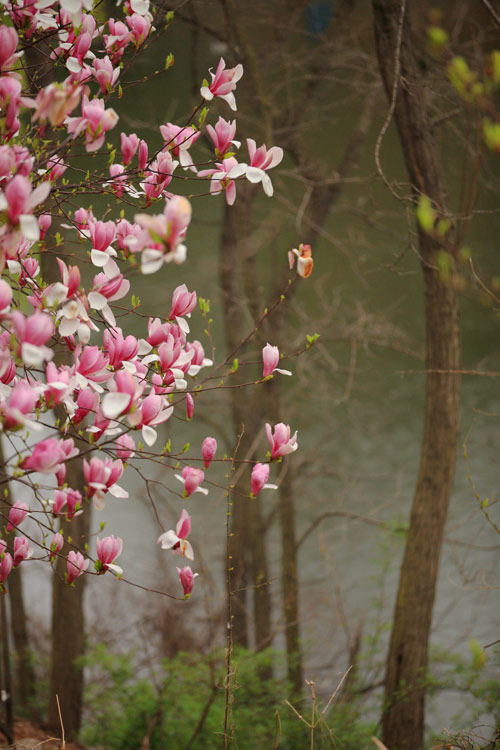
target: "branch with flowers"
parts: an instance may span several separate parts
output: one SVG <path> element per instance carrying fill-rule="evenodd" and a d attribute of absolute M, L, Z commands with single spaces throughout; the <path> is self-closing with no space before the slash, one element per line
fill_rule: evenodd
<path fill-rule="evenodd" d="M 136 316 L 139 303 L 130 295 L 136 275 L 164 273 L 164 265 L 185 263 L 192 206 L 188 198 L 171 192 L 174 178 L 180 175 L 202 186 L 208 179 L 212 196 L 223 194 L 229 206 L 235 202 L 238 179 L 261 185 L 267 197 L 274 193 L 269 171 L 281 163 L 284 151 L 247 139 L 248 161 L 237 161 L 236 120 L 208 123 L 208 102 L 221 98 L 236 112 L 235 91 L 244 67 L 227 68 L 223 58 L 200 88 L 201 101 L 187 124 L 164 123 L 159 129 L 164 145 L 157 151 L 135 133 L 120 133 L 120 149 L 106 150 L 106 140 L 116 129 L 120 117 L 108 102 L 126 95 L 130 82 L 124 80 L 134 58 L 159 32 L 154 25 L 164 23 L 148 0 L 125 0 L 122 18 L 99 23 L 91 0 L 51 0 L 33 4 L 3 4 L 4 24 L 0 28 L 0 419 L 4 445 L 11 447 L 2 467 L 1 485 L 24 497 L 1 507 L 0 590 L 4 592 L 11 570 L 30 557 L 52 564 L 58 556 L 66 560 L 66 582 L 71 585 L 84 573 L 124 575 L 116 560 L 127 566 L 121 538 L 111 535 L 96 539 L 94 558 L 65 537 L 59 524 L 87 511 L 90 503 L 101 513 L 110 497 L 128 498 L 126 470 L 139 458 L 163 465 L 182 486 L 181 493 L 161 484 L 186 500 L 195 492 L 208 493 L 205 476 L 218 452 L 215 438 L 207 436 L 201 446 L 202 469 L 189 463 L 168 444 L 155 450 L 161 428 L 175 416 L 193 420 L 196 399 L 213 390 L 209 380 L 217 375 L 219 387 L 231 387 L 229 360 L 214 364 L 198 340 L 190 340 L 189 319 L 202 301 L 184 283 L 172 291 L 170 311 L 164 318 L 149 318 L 142 338 L 126 332 L 116 322 L 117 305 Z M 297 449 L 297 437 L 286 424 L 266 425 L 270 448 L 267 461 L 255 461 L 248 498 L 269 487 L 270 464 Z M 183 508 L 174 530 L 162 531 L 157 543 L 190 562 L 196 556 L 189 540 L 191 516 Z M 59 233 L 60 227 L 84 245 L 92 273 L 88 284 L 83 285 L 80 265 Z M 256 386 L 277 373 L 292 374 L 280 368 L 280 351 L 269 343 L 262 352 L 263 375 Z M 309 277 L 313 263 L 309 245 L 290 252 L 290 269 L 296 260 L 298 275 Z M 82 195 L 104 195 L 109 205 L 100 218 L 80 203 Z M 41 86 L 29 58 L 35 49 L 51 72 L 51 82 Z M 191 596 L 196 575 L 188 565 L 177 568 L 184 598 Z M 84 486 L 71 488 L 66 481 L 68 462 L 82 462 Z M 202 151 L 198 164 L 193 158 L 202 135 L 214 145 L 208 164 Z M 58 280 L 44 278 L 44 256 L 56 255 Z M 75 164 L 81 146 L 93 158 L 91 174 Z M 21 528 L 28 514 L 37 523 L 37 534 L 24 534 Z M 110 219 L 115 204 L 130 210 L 129 218 Z M 15 533 L 12 556 L 3 538 Z M 241 348 L 251 340 L 254 330 L 241 341 Z"/>

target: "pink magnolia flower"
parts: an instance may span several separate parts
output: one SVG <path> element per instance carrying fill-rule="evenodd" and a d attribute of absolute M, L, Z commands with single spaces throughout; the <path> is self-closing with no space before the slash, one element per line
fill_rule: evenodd
<path fill-rule="evenodd" d="M 124 165 L 119 164 L 112 164 L 109 168 L 109 173 L 112 180 L 108 183 L 116 197 L 122 198 L 127 185 L 127 176 Z"/>
<path fill-rule="evenodd" d="M 12 531 L 20 525 L 26 516 L 28 512 L 28 506 L 24 503 L 18 500 L 12 505 L 9 514 L 9 521 L 7 527 L 7 531 L 10 532 Z"/>
<path fill-rule="evenodd" d="M 251 494 L 255 497 L 259 494 L 262 489 L 277 489 L 277 485 L 273 484 L 268 484 L 267 481 L 269 477 L 270 469 L 269 464 L 258 463 L 252 468 L 251 481 Z"/>
<path fill-rule="evenodd" d="M 109 361 L 100 350 L 98 346 L 84 346 L 79 359 L 75 359 L 76 373 L 81 376 L 80 381 L 82 388 L 86 386 L 88 380 L 92 384 L 108 381 L 113 375 L 107 368 Z"/>
<path fill-rule="evenodd" d="M 105 506 L 105 494 L 109 491 L 114 497 L 124 498 L 128 497 L 128 493 L 116 484 L 123 472 L 123 466 L 122 461 L 118 459 L 114 461 L 107 457 L 104 461 L 96 457 L 92 457 L 89 461 L 83 459 L 83 467 L 84 475 L 87 486 L 87 496 L 93 499 L 94 507 L 98 510 L 103 510 Z"/>
<path fill-rule="evenodd" d="M 210 84 L 206 81 L 204 81 L 200 91 L 202 97 L 206 100 L 210 101 L 215 97 L 219 97 L 225 100 L 233 111 L 237 110 L 235 98 L 233 93 L 237 83 L 243 75 L 243 66 L 240 64 L 231 69 L 226 69 L 224 59 L 221 58 L 217 67 L 215 74 L 209 69 L 212 80 Z"/>
<path fill-rule="evenodd" d="M 3 194 L 0 193 L 0 210 L 6 210 L 7 219 L 11 226 L 19 226 L 22 233 L 26 240 L 33 242 L 39 241 L 39 228 L 37 218 L 32 214 L 34 207 L 44 202 L 50 192 L 51 188 L 49 182 L 43 182 L 33 190 L 30 182 L 24 175 L 16 174 L 7 184 Z"/>
<path fill-rule="evenodd" d="M 145 214 L 138 214 L 134 217 L 136 222 L 144 229 L 137 240 L 138 245 L 142 251 L 142 272 L 147 274 L 156 272 L 166 262 L 183 263 L 186 256 L 186 248 L 182 241 L 185 237 L 191 218 L 192 211 L 190 202 L 186 198 L 179 196 L 174 196 L 166 204 L 163 214 L 152 216 Z"/>
<path fill-rule="evenodd" d="M 94 58 L 92 65 L 91 71 L 94 77 L 99 84 L 103 94 L 105 94 L 112 90 L 116 83 L 120 74 L 120 67 L 113 68 L 113 64 L 108 56 L 101 58 Z"/>
<path fill-rule="evenodd" d="M 80 575 L 86 571 L 89 565 L 90 561 L 85 559 L 81 553 L 71 550 L 68 555 L 67 564 L 67 583 L 70 584 L 74 582 Z"/>
<path fill-rule="evenodd" d="M 52 223 L 52 218 L 50 214 L 40 214 L 38 217 L 39 231 L 40 235 L 40 239 L 43 240 L 49 229 Z M 59 261 L 59 257 L 57 260 Z"/>
<path fill-rule="evenodd" d="M 236 121 L 234 120 L 231 122 L 224 120 L 221 116 L 214 127 L 207 123 L 206 129 L 214 144 L 216 155 L 221 158 L 230 150 L 233 145 L 237 147 L 240 147 L 240 142 L 234 140 L 236 129 Z"/>
<path fill-rule="evenodd" d="M 175 289 L 172 296 L 172 302 L 170 312 L 168 316 L 170 320 L 184 316 L 189 316 L 192 311 L 196 307 L 197 299 L 197 295 L 195 291 L 189 293 L 186 284 L 182 284 Z"/>
<path fill-rule="evenodd" d="M 49 558 L 52 565 L 54 560 L 62 548 L 64 544 L 64 538 L 60 532 L 58 532 L 53 535 L 49 550 Z"/>
<path fill-rule="evenodd" d="M 133 439 L 130 435 L 126 434 L 122 434 L 116 441 L 116 454 L 121 460 L 125 461 L 134 456 L 135 450 L 135 443 Z"/>
<path fill-rule="evenodd" d="M 99 99 L 93 99 L 91 102 L 85 95 L 81 105 L 82 117 L 66 118 L 66 124 L 68 133 L 73 135 L 75 138 L 83 132 L 85 136 L 86 152 L 96 152 L 104 143 L 107 132 L 115 127 L 119 119 L 117 113 L 111 108 L 106 110 L 104 101 Z"/>
<path fill-rule="evenodd" d="M 145 441 L 148 446 L 152 446 L 155 442 L 157 438 L 157 431 L 152 427 L 163 423 L 169 419 L 173 412 L 173 406 L 168 406 L 165 408 L 165 400 L 163 396 L 151 391 L 147 397 L 143 399 L 140 409 L 133 415 L 129 419 L 129 424 L 142 427 L 142 434 Z"/>
<path fill-rule="evenodd" d="M 295 262 L 295 258 L 297 258 L 297 271 L 301 277 L 308 278 L 312 273 L 314 262 L 312 256 L 311 246 L 306 244 L 300 243 L 299 249 L 293 248 L 288 254 L 290 270 L 294 267 Z"/>
<path fill-rule="evenodd" d="M 184 594 L 184 599 L 190 598 L 193 588 L 194 584 L 194 580 L 198 575 L 197 573 L 193 574 L 191 568 L 188 566 L 186 566 L 181 569 L 177 568 L 177 573 L 178 571 L 180 581 L 183 588 Z"/>
<path fill-rule="evenodd" d="M 291 438 L 291 431 L 289 426 L 279 422 L 275 427 L 273 432 L 270 424 L 266 424 L 266 433 L 271 446 L 271 459 L 275 459 L 286 455 L 293 452 L 298 448 L 297 439 L 297 430 Z"/>
<path fill-rule="evenodd" d="M 90 412 L 96 412 L 99 402 L 99 394 L 89 388 L 84 388 L 79 391 L 76 401 L 78 407 L 73 415 L 72 420 L 75 425 L 80 423 Z"/>
<path fill-rule="evenodd" d="M 23 381 L 17 381 L 11 391 L 8 399 L 5 403 L 0 403 L 0 420 L 6 430 L 16 430 L 24 426 L 27 420 L 26 415 L 32 413 L 40 397 L 39 390 L 33 387 L 33 385 Z"/>
<path fill-rule="evenodd" d="M 18 536 L 14 540 L 14 551 L 13 566 L 16 567 L 23 561 L 27 559 L 33 555 L 33 551 L 29 546 L 29 542 L 27 538 Z"/>
<path fill-rule="evenodd" d="M 189 126 L 180 127 L 169 122 L 165 125 L 160 126 L 161 135 L 165 143 L 164 150 L 169 150 L 178 158 L 181 165 L 185 168 L 190 168 L 195 172 L 191 156 L 187 151 L 201 135 L 201 131 L 197 131 L 193 127 Z"/>
<path fill-rule="evenodd" d="M 208 490 L 199 486 L 204 479 L 204 473 L 201 469 L 197 469 L 187 465 L 182 472 L 182 476 L 176 474 L 175 477 L 184 484 L 183 498 L 187 498 L 196 491 L 206 495 L 208 494 Z"/>
<path fill-rule="evenodd" d="M 274 371 L 278 372 L 282 374 L 292 376 L 291 372 L 287 370 L 278 369 L 277 365 L 279 362 L 280 356 L 278 347 L 271 346 L 268 342 L 262 351 L 263 363 L 263 377 L 265 378 L 273 374 Z"/>
<path fill-rule="evenodd" d="M 75 515 L 79 515 L 82 511 L 83 503 L 81 494 L 78 490 L 68 489 L 66 490 L 55 490 L 54 499 L 51 504 L 52 506 L 52 511 L 54 515 L 60 515 L 65 507 L 67 508 L 66 517 L 69 522 Z"/>
<path fill-rule="evenodd" d="M 38 443 L 34 448 L 30 456 L 24 459 L 21 465 L 24 470 L 30 470 L 45 474 L 51 474 L 56 472 L 67 457 L 64 451 L 62 444 L 55 438 L 48 438 Z"/>
<path fill-rule="evenodd" d="M 115 371 L 122 367 L 124 362 L 132 362 L 138 354 L 139 348 L 139 342 L 133 335 L 129 335 L 124 338 L 121 328 L 115 327 L 104 330 L 103 335 L 103 348 L 109 358 L 109 364 Z"/>
<path fill-rule="evenodd" d="M 4 583 L 11 571 L 13 566 L 13 562 L 12 557 L 9 552 L 2 552 L 0 555 L 0 592 L 5 592 L 5 588 Z"/>
<path fill-rule="evenodd" d="M 14 28 L 3 25 L 0 28 L 0 70 L 4 73 L 10 69 L 16 60 L 18 56 L 16 52 L 18 41 L 18 35 Z"/>
<path fill-rule="evenodd" d="M 0 77 L 0 110 L 4 119 L 3 135 L 7 140 L 13 137 L 19 131 L 20 123 L 18 116 L 21 102 L 21 95 L 22 87 L 19 79 L 11 75 L 7 74 Z"/>
<path fill-rule="evenodd" d="M 213 366 L 213 361 L 210 359 L 205 357 L 205 353 L 202 344 L 197 340 L 185 343 L 185 349 L 188 353 L 193 352 L 193 356 L 188 370 L 188 374 L 193 377 L 196 376 L 203 367 Z"/>
<path fill-rule="evenodd" d="M 107 569 L 111 570 L 119 576 L 123 573 L 123 569 L 113 563 L 120 555 L 123 548 L 122 538 L 111 535 L 100 540 L 97 536 L 96 543 L 96 550 L 98 559 L 95 564 L 95 568 L 98 573 L 104 573 Z"/>
<path fill-rule="evenodd" d="M 172 549 L 175 554 L 179 554 L 190 560 L 194 559 L 193 549 L 187 538 L 191 532 L 191 516 L 183 509 L 175 530 L 170 530 L 162 534 L 158 539 L 157 543 L 161 545 L 162 549 Z"/>
<path fill-rule="evenodd" d="M 140 171 L 144 171 L 146 167 L 148 160 L 148 146 L 145 140 L 141 139 L 139 146 L 138 161 L 138 167 Z"/>
<path fill-rule="evenodd" d="M 104 34 L 104 41 L 107 53 L 111 55 L 113 64 L 119 63 L 125 49 L 128 45 L 132 38 L 132 33 L 122 21 L 116 21 L 112 18 L 108 18 L 109 35 Z"/>
<path fill-rule="evenodd" d="M 171 182 L 175 170 L 179 163 L 173 160 L 170 152 L 160 152 L 155 160 L 149 166 L 145 173 L 145 179 L 141 183 L 141 187 L 145 194 L 149 204 L 164 194 L 166 188 Z"/>
<path fill-rule="evenodd" d="M 22 358 L 25 365 L 29 366 L 40 367 L 44 362 L 53 358 L 53 351 L 45 345 L 54 333 L 54 324 L 52 318 L 46 313 L 36 310 L 30 316 L 26 316 L 19 310 L 15 310 L 11 315 L 11 319 L 15 332 L 16 340 L 18 347 L 17 353 Z"/>
<path fill-rule="evenodd" d="M 72 368 L 63 365 L 58 369 L 53 362 L 48 362 L 46 369 L 46 376 L 47 386 L 44 394 L 46 403 L 51 408 L 64 401 L 68 395 L 72 392 L 75 386 L 75 380 Z"/>
<path fill-rule="evenodd" d="M 147 14 L 143 15 L 138 13 L 134 13 L 131 15 L 126 17 L 126 22 L 130 29 L 136 47 L 141 46 L 149 34 L 151 27 L 151 21 Z"/>
<path fill-rule="evenodd" d="M 11 285 L 4 280 L 5 279 L 0 279 L 0 315 L 3 315 L 9 312 L 10 306 L 12 302 L 13 293 Z"/>
<path fill-rule="evenodd" d="M 37 95 L 35 100 L 31 106 L 35 108 L 33 120 L 49 121 L 53 127 L 61 126 L 66 118 L 80 102 L 83 88 L 78 81 L 68 79 L 63 83 L 53 83 L 41 89 Z"/>
<path fill-rule="evenodd" d="M 136 153 L 139 146 L 139 140 L 138 136 L 134 133 L 130 134 L 129 136 L 122 132 L 120 137 L 121 139 L 121 148 L 123 160 L 123 165 L 128 166 L 131 162 Z"/>
<path fill-rule="evenodd" d="M 186 393 L 186 415 L 188 420 L 192 420 L 194 413 L 194 402 L 193 398 L 190 393 Z"/>
<path fill-rule="evenodd" d="M 210 192 L 213 195 L 219 194 L 224 189 L 227 205 L 233 205 L 236 197 L 236 187 L 235 180 L 245 174 L 247 169 L 247 165 L 238 163 L 234 157 L 230 157 L 216 164 L 216 168 L 199 171 L 197 176 L 201 178 L 206 177 L 211 177 Z"/>
<path fill-rule="evenodd" d="M 204 462 L 204 469 L 209 468 L 210 464 L 214 458 L 217 448 L 217 443 L 216 438 L 208 437 L 203 440 L 202 446 L 202 455 Z"/>
<path fill-rule="evenodd" d="M 272 147 L 268 150 L 264 144 L 257 149 L 255 140 L 248 138 L 247 145 L 250 158 L 250 164 L 246 170 L 246 177 L 250 182 L 255 183 L 261 182 L 265 193 L 269 196 L 273 196 L 273 188 L 272 183 L 266 171 L 278 165 L 283 160 L 283 149 L 279 147 Z"/>

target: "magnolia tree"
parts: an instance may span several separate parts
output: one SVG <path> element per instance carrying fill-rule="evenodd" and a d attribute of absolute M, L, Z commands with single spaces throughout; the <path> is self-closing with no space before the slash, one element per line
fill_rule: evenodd
<path fill-rule="evenodd" d="M 117 327 L 113 306 L 135 310 L 138 304 L 131 295 L 134 275 L 164 273 L 168 284 L 167 264 L 186 262 L 186 237 L 192 212 L 190 200 L 171 192 L 175 172 L 209 184 L 211 195 L 223 194 L 229 205 L 235 201 L 238 179 L 261 184 L 266 196 L 274 192 L 268 172 L 282 161 L 283 150 L 247 140 L 248 160 L 237 160 L 236 122 L 221 118 L 209 125 L 207 103 L 222 98 L 230 109 L 236 111 L 235 90 L 244 70 L 241 65 L 228 69 L 223 58 L 200 87 L 200 102 L 187 124 L 165 123 L 159 127 L 164 146 L 155 151 L 134 133 L 120 132 L 120 146 L 111 156 L 105 142 L 110 131 L 118 132 L 119 116 L 108 102 L 127 93 L 122 78 L 137 52 L 171 21 L 143 0 L 127 0 L 120 11 L 122 18 L 99 23 L 91 0 L 45 0 L 10 3 L 3 0 L 4 24 L 0 29 L 0 382 L 0 421 L 5 455 L 2 482 L 13 500 L 1 506 L 0 587 L 5 593 L 12 570 L 31 556 L 51 565 L 57 557 L 65 558 L 67 583 L 72 586 L 83 573 L 122 575 L 127 556 L 119 536 L 97 537 L 94 549 L 79 548 L 71 538 L 65 539 L 59 524 L 87 511 L 91 503 L 101 513 L 109 498 L 127 498 L 127 468 L 137 460 L 159 460 L 171 473 L 170 490 L 186 500 L 194 492 L 208 493 L 205 476 L 218 450 L 214 437 L 203 439 L 200 458 L 189 464 L 167 444 L 159 447 L 158 431 L 176 412 L 184 421 L 193 419 L 195 399 L 205 390 L 204 372 L 225 382 L 230 377 L 236 351 L 217 364 L 206 356 L 201 342 L 190 339 L 189 317 L 198 307 L 197 293 L 184 283 L 173 290 L 164 318 L 150 318 L 140 339 Z M 249 498 L 269 486 L 270 464 L 297 449 L 297 437 L 286 424 L 266 425 L 271 451 L 253 466 Z M 160 518 L 160 546 L 191 562 L 196 555 L 188 539 L 192 521 L 186 509 L 180 509 L 179 518 Z M 110 202 L 104 214 L 111 215 L 115 204 L 123 205 L 128 218 L 104 219 L 74 202 L 89 187 Z M 86 287 L 61 235 L 82 241 L 92 272 Z M 313 265 L 310 248 L 303 245 L 289 253 L 290 268 L 307 278 Z M 280 351 L 269 343 L 262 352 L 263 370 L 259 384 L 279 372 Z M 184 597 L 191 595 L 196 574 L 184 560 L 177 569 Z M 67 462 L 82 462 L 84 486 L 67 486 Z M 73 167 L 72 158 L 83 148 L 95 157 L 91 174 Z M 43 45 L 44 85 L 37 85 L 32 58 Z M 57 278 L 46 278 L 44 258 L 53 253 L 57 257 Z M 14 535 L 13 554 L 7 550 L 7 535 Z M 197 168 L 195 154 L 199 147 L 204 170 Z M 207 168 L 205 144 L 214 148 Z M 23 531 L 28 514 L 36 524 Z M 201 314 L 207 315 L 207 305 L 201 300 Z M 239 349 L 252 338 L 253 331 L 241 343 Z"/>

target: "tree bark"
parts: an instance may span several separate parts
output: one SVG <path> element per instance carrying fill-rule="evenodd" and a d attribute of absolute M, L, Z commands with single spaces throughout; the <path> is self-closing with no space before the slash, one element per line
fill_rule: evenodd
<path fill-rule="evenodd" d="M 52 627 L 52 655 L 50 681 L 48 728 L 55 733 L 61 732 L 60 721 L 56 698 L 58 696 L 66 737 L 76 736 L 80 727 L 83 690 L 83 666 L 79 662 L 85 651 L 84 610 L 84 592 L 86 576 L 81 576 L 74 586 L 68 586 L 63 579 L 66 566 L 65 558 L 71 548 L 66 544 L 57 560 L 53 583 Z M 71 536 L 73 543 L 82 548 L 88 538 L 90 522 L 90 509 L 87 505 L 83 514 L 61 524 L 61 531 L 66 539 Z M 70 487 L 77 489 L 83 488 L 83 483 L 75 481 L 81 471 L 80 466 L 69 463 L 67 469 L 67 480 Z"/>
<path fill-rule="evenodd" d="M 420 466 L 401 571 L 385 678 L 386 706 L 383 717 L 383 741 L 390 750 L 417 749 L 423 747 L 425 697 L 429 639 L 442 541 L 454 476 L 459 428 L 459 376 L 453 373 L 460 368 L 459 301 L 453 278 L 446 280 L 439 276 L 435 255 L 443 248 L 437 240 L 419 229 L 418 237 L 425 287 L 426 359 L 427 372 L 424 434 L 422 441 Z M 446 213 L 446 197 L 436 145 L 432 134 L 421 76 L 412 43 L 408 11 L 400 24 L 402 4 L 394 0 L 373 0 L 376 45 L 380 68 L 388 96 L 392 97 L 395 67 L 394 58 L 400 36 L 400 77 L 394 111 L 394 115 L 415 199 L 422 194 L 429 196 L 438 213 Z"/>
<path fill-rule="evenodd" d="M 35 677 L 32 660 L 27 624 L 27 617 L 24 602 L 21 568 L 17 568 L 9 578 L 8 583 L 8 589 L 10 604 L 10 630 L 14 647 L 14 661 L 16 698 L 24 711 L 28 709 L 34 695 L 35 683 Z M 5 477 L 3 444 L 0 439 L 0 474 Z M 7 539 L 8 550 L 13 556 L 14 534 L 8 534 Z M 9 493 L 5 499 L 7 507 L 12 504 Z"/>
<path fill-rule="evenodd" d="M 255 645 L 259 649 L 271 644 L 271 606 L 269 588 L 263 584 L 269 580 L 267 554 L 262 526 L 263 522 L 259 500 L 251 501 L 242 496 L 249 494 L 250 480 L 250 468 L 241 473 L 233 494 L 231 552 L 231 588 L 233 592 L 233 643 L 249 647 L 248 604 L 246 586 L 253 585 Z M 252 198 L 253 191 L 251 187 L 241 185 L 238 204 L 232 207 L 226 206 L 222 232 L 219 268 L 224 310 L 226 345 L 229 353 L 235 350 L 249 326 L 243 314 L 244 295 L 240 285 L 241 277 L 247 274 L 246 283 L 250 283 L 251 263 L 245 245 L 250 233 Z M 256 433 L 261 428 L 258 411 L 253 408 L 244 389 L 232 388 L 231 395 L 234 429 L 239 433 L 244 425 L 244 433 L 240 445 L 240 457 L 247 456 Z M 238 370 L 232 379 L 235 384 L 248 377 L 248 371 L 242 372 Z"/>

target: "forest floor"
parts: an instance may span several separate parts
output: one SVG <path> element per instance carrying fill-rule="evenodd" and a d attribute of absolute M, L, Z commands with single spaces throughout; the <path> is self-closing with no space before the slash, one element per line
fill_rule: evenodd
<path fill-rule="evenodd" d="M 50 736 L 47 731 L 32 722 L 22 719 L 17 719 L 14 724 L 14 729 L 15 743 L 10 745 L 5 742 L 5 738 L 0 734 L 0 750 L 60 750 L 62 747 L 65 750 L 85 750 L 84 746 L 78 743 L 66 741 L 63 746 L 61 738 Z"/>

